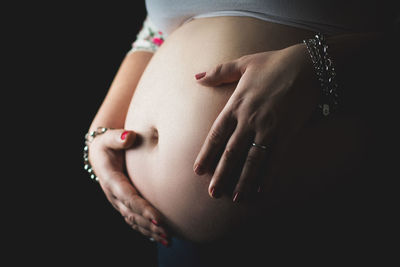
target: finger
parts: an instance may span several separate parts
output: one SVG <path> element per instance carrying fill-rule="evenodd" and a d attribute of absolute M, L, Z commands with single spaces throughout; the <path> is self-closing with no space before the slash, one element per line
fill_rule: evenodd
<path fill-rule="evenodd" d="M 244 165 L 243 170 L 234 191 L 233 196 L 233 202 L 237 203 L 244 199 L 247 195 L 253 191 L 252 189 L 258 186 L 257 182 L 258 183 L 264 174 L 264 170 L 267 163 L 267 159 L 270 152 L 270 145 L 272 133 L 269 131 L 261 138 L 256 134 L 255 140 L 249 149 Z"/>
<path fill-rule="evenodd" d="M 109 171 L 104 175 L 105 179 L 100 179 L 100 184 L 105 192 L 107 197 L 111 203 L 120 202 L 128 209 L 132 212 L 141 214 L 151 222 L 157 225 L 161 223 L 162 217 L 160 213 L 144 199 L 139 195 L 137 191 L 126 176 L 122 173 L 117 171 Z M 120 208 L 118 205 L 118 211 Z"/>
<path fill-rule="evenodd" d="M 152 238 L 156 241 L 159 242 L 165 246 L 168 247 L 170 243 L 170 240 L 164 238 L 159 235 L 158 235 L 139 226 L 135 227 L 136 228 L 134 229 L 138 231 L 142 234 L 147 237 Z"/>
<path fill-rule="evenodd" d="M 100 185 L 106 196 L 108 200 L 113 206 L 117 211 L 121 211 L 117 203 L 120 202 L 120 198 L 124 198 L 124 196 L 121 196 L 121 192 L 128 195 L 137 194 L 136 190 L 129 181 L 125 174 L 119 171 L 110 169 L 104 168 L 102 173 L 98 175 Z M 132 191 L 128 193 L 125 191 Z M 123 187 L 123 190 L 119 189 Z"/>
<path fill-rule="evenodd" d="M 152 238 L 156 240 L 155 241 L 162 243 L 165 246 L 169 246 L 169 245 L 171 242 L 171 236 L 168 235 L 161 232 L 152 232 Z"/>
<path fill-rule="evenodd" d="M 252 142 L 249 141 L 253 139 L 251 134 L 242 127 L 237 127 L 235 131 L 232 135 L 227 144 L 218 164 L 214 174 L 210 182 L 209 189 L 209 193 L 211 197 L 218 198 L 224 190 L 230 188 L 230 193 L 232 193 L 233 187 L 240 176 L 236 174 L 241 172 L 243 165 L 244 160 L 247 154 L 248 149 L 251 143 Z M 237 175 L 237 177 L 233 176 Z"/>
<path fill-rule="evenodd" d="M 168 239 L 169 234 L 165 228 L 163 226 L 157 225 L 153 223 L 146 218 L 141 216 L 136 216 L 136 224 L 140 225 L 139 226 L 149 230 L 150 231 L 156 234 L 161 236 L 166 239 Z"/>
<path fill-rule="evenodd" d="M 165 228 L 159 225 L 157 225 L 151 222 L 151 221 L 139 214 L 134 213 L 124 205 L 121 203 L 119 203 L 119 209 L 127 224 L 131 225 L 132 226 L 137 225 L 157 235 L 159 235 L 165 239 L 168 239 L 169 234 L 168 233 L 165 229 Z"/>
<path fill-rule="evenodd" d="M 222 111 L 213 124 L 205 140 L 195 161 L 194 166 L 194 172 L 199 175 L 204 174 L 212 169 L 216 165 L 215 160 L 221 153 L 227 142 L 229 137 L 233 132 L 236 125 L 235 121 L 229 113 Z"/>
<path fill-rule="evenodd" d="M 143 217 L 138 214 L 134 214 L 121 203 L 119 208 L 127 224 L 131 226 L 131 228 L 152 239 L 151 241 L 156 241 L 161 243 L 165 246 L 169 246 L 170 242 L 170 237 L 167 233 L 162 227 L 154 225 L 154 224 L 149 222 L 146 218 Z"/>
<path fill-rule="evenodd" d="M 143 235 L 148 237 L 152 237 L 153 233 L 154 232 L 149 231 L 149 230 L 144 228 L 139 225 L 136 226 L 138 227 L 134 227 L 137 229 L 134 229 L 138 231 Z"/>
<path fill-rule="evenodd" d="M 133 186 L 127 181 L 123 181 L 113 186 L 111 190 L 114 196 L 117 197 L 120 202 L 129 210 L 134 213 L 140 214 L 150 222 L 156 225 L 160 225 L 162 220 L 162 216 L 150 203 L 141 197 Z"/>
<path fill-rule="evenodd" d="M 119 150 L 126 149 L 132 146 L 136 138 L 136 133 L 133 131 L 126 130 L 122 129 L 111 129 L 113 130 L 109 130 L 101 137 L 104 138 L 104 145 L 108 148 L 116 150 Z"/>
<path fill-rule="evenodd" d="M 158 242 L 162 244 L 167 247 L 170 246 L 171 240 L 169 239 L 167 239 L 161 236 L 154 233 L 153 233 L 149 239 L 152 242 Z"/>
<path fill-rule="evenodd" d="M 170 245 L 171 241 L 171 239 L 169 238 L 163 237 L 163 235 L 150 231 L 138 225 L 135 225 L 135 226 L 131 228 L 139 232 L 145 236 L 149 238 L 150 241 L 154 242 L 158 242 L 162 244 L 167 247 Z"/>
<path fill-rule="evenodd" d="M 139 193 L 137 191 L 134 187 L 127 176 L 121 171 L 119 169 L 115 169 L 113 165 L 107 162 L 103 162 L 103 167 L 98 175 L 100 177 L 99 181 L 101 186 L 104 191 L 113 196 L 113 198 L 124 199 Z"/>
<path fill-rule="evenodd" d="M 211 70 L 210 71 L 196 74 L 195 77 L 200 84 L 207 86 L 217 86 L 223 84 L 235 82 L 239 80 L 242 75 L 241 68 L 240 60 L 234 60 L 229 62 L 218 65 Z"/>

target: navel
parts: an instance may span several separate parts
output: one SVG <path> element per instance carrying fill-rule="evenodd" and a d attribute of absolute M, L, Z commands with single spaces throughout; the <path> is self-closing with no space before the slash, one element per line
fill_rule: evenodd
<path fill-rule="evenodd" d="M 158 144 L 159 138 L 159 133 L 157 128 L 153 126 L 151 127 L 150 136 L 150 144 L 154 146 L 156 146 Z"/>

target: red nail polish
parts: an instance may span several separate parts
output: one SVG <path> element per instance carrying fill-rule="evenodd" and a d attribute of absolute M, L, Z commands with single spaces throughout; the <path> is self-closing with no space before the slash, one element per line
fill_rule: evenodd
<path fill-rule="evenodd" d="M 127 135 L 129 132 L 128 131 L 124 131 L 121 135 L 121 140 L 125 140 Z"/>
<path fill-rule="evenodd" d="M 233 200 L 233 202 L 238 203 L 240 199 L 240 192 L 236 192 L 234 195 Z"/>
<path fill-rule="evenodd" d="M 219 198 L 220 196 L 219 191 L 214 187 L 212 187 L 210 191 L 212 197 L 215 198 Z"/>
<path fill-rule="evenodd" d="M 195 75 L 196 80 L 198 80 L 202 78 L 206 75 L 206 72 L 201 72 L 203 73 L 199 73 Z"/>
<path fill-rule="evenodd" d="M 159 241 L 166 247 L 168 247 L 168 242 L 164 240 Z"/>
<path fill-rule="evenodd" d="M 195 167 L 195 172 L 197 175 L 201 175 L 204 174 L 204 170 L 198 163 Z"/>
<path fill-rule="evenodd" d="M 158 222 L 156 220 L 152 219 L 151 221 L 154 225 L 159 226 Z"/>
<path fill-rule="evenodd" d="M 166 239 L 167 239 L 167 237 L 164 233 L 160 233 L 160 236 Z"/>

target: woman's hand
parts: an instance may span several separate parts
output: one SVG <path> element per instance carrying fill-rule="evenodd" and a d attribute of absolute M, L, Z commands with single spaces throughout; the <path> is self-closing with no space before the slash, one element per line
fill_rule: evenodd
<path fill-rule="evenodd" d="M 236 60 L 219 65 L 211 71 L 197 74 L 196 78 L 201 85 L 208 86 L 218 86 L 222 84 L 237 82 L 237 86 L 224 108 L 215 121 L 195 161 L 194 170 L 199 175 L 209 172 L 213 174 L 209 187 L 210 196 L 219 197 L 228 187 L 234 188 L 232 196 L 235 203 L 260 190 L 267 185 L 266 176 L 270 180 L 272 175 L 277 171 L 279 158 L 284 152 L 291 139 L 303 126 L 316 108 L 319 94 L 319 86 L 305 45 L 297 44 L 281 50 L 260 53 L 244 56 Z"/>
<path fill-rule="evenodd" d="M 167 231 L 161 226 L 162 222 L 161 214 L 148 202 L 141 197 L 128 178 L 124 173 L 124 158 L 125 150 L 133 145 L 136 135 L 134 131 L 125 131 L 121 129 L 111 129 L 104 133 L 94 138 L 89 147 L 89 159 L 93 169 L 107 198 L 114 208 L 121 213 L 127 223 L 134 229 L 142 233 L 142 234 L 159 242 L 166 246 L 170 243 Z"/>

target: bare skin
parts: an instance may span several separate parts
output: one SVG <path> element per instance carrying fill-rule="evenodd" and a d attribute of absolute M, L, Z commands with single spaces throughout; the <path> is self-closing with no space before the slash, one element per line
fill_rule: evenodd
<path fill-rule="evenodd" d="M 233 192 L 233 199 L 237 200 L 252 191 L 265 189 L 271 181 L 262 177 L 274 177 L 282 166 L 279 162 L 285 152 L 287 147 L 308 122 L 318 103 L 318 94 L 320 87 L 316 80 L 306 48 L 304 44 L 299 44 L 280 50 L 253 54 L 222 64 L 206 72 L 202 72 L 199 81 L 201 85 L 214 87 L 230 83 L 237 83 L 234 93 L 214 123 L 196 159 L 194 170 L 197 174 L 201 175 L 208 171 L 214 173 L 210 183 L 210 192 L 215 192 L 215 188 L 220 189 L 229 178 L 229 171 L 238 163 L 241 155 L 246 155 L 238 174 L 239 178 Z M 363 69 L 363 61 L 359 60 L 360 54 L 369 53 L 379 50 L 378 40 L 383 37 L 377 33 L 358 34 L 338 36 L 328 39 L 329 44 L 334 47 L 329 52 L 339 70 L 344 73 Z M 257 144 L 268 145 L 268 151 L 257 149 L 247 149 L 245 140 L 253 140 Z M 272 161 L 267 174 L 259 172 L 266 160 Z M 346 90 L 358 90 L 355 88 L 346 88 Z M 364 87 L 364 89 L 373 90 L 373 88 Z M 221 157 L 215 156 L 222 153 Z M 349 82 L 343 79 L 343 83 Z"/>
<path fill-rule="evenodd" d="M 281 188 L 294 187 L 292 183 L 317 184 L 321 181 L 321 171 L 335 169 L 343 176 L 349 164 L 348 157 L 359 158 L 357 153 L 363 153 L 358 148 L 364 140 L 360 124 L 350 122 L 351 116 L 334 120 L 327 124 L 319 124 L 304 128 L 317 104 L 318 86 L 307 50 L 302 43 L 303 39 L 313 37 L 311 32 L 249 18 L 225 17 L 194 20 L 174 31 L 153 57 L 139 83 L 128 112 L 125 128 L 136 132 L 142 142 L 127 151 L 126 160 L 128 174 L 136 188 L 142 196 L 160 211 L 175 235 L 199 242 L 212 240 L 238 229 L 246 218 L 252 218 L 258 214 L 264 214 L 269 203 L 262 201 L 249 201 L 257 195 L 257 184 L 267 184 L 266 188 L 279 198 L 279 193 L 268 187 L 269 177 L 273 176 Z M 212 159 L 202 178 L 195 175 L 192 168 L 214 122 L 227 132 L 210 135 L 220 139 L 210 141 Z M 194 79 L 193 74 L 205 69 L 212 69 L 216 65 L 214 72 L 223 75 L 225 66 L 236 74 L 222 84 L 203 83 Z M 251 147 L 251 142 L 263 143 L 273 136 L 280 140 L 272 145 L 275 152 L 271 154 L 266 172 L 262 169 L 267 161 L 264 151 Z M 244 33 L 237 36 L 236 31 L 240 26 Z M 241 171 L 248 179 L 238 179 Z M 216 165 L 221 156 L 223 165 Z M 223 166 L 224 162 L 230 162 L 230 167 Z M 222 63 L 234 61 L 230 66 Z M 235 82 L 241 77 L 240 83 Z M 327 184 L 333 181 L 323 181 Z"/>
<path fill-rule="evenodd" d="M 295 172 L 301 170 L 310 174 L 311 179 L 318 179 L 318 173 L 315 169 L 316 162 L 302 157 L 301 151 L 308 151 L 317 161 L 320 157 L 318 147 L 324 142 L 317 136 L 345 126 L 350 135 L 342 134 L 350 145 L 358 136 L 347 119 L 341 122 L 335 120 L 330 124 L 321 127 L 302 129 L 304 123 L 315 105 L 315 81 L 308 80 L 312 69 L 304 47 L 300 44 L 302 39 L 311 37 L 312 33 L 280 25 L 267 23 L 248 18 L 212 18 L 195 20 L 173 33 L 157 53 L 158 57 L 146 71 L 146 76 L 140 84 L 130 107 L 131 119 L 127 120 L 125 128 L 129 130 L 126 141 L 120 141 L 129 104 L 135 88 L 151 56 L 144 52 L 145 57 L 129 55 L 126 60 L 135 64 L 122 64 L 120 71 L 121 75 L 117 75 L 109 94 L 92 124 L 91 129 L 101 126 L 112 127 L 120 130 L 108 131 L 109 139 L 106 134 L 91 145 L 90 159 L 107 197 L 133 228 L 167 245 L 169 234 L 163 224 L 171 225 L 177 233 L 190 236 L 196 227 L 187 223 L 184 211 L 194 203 L 205 203 L 211 210 L 216 204 L 205 198 L 209 194 L 216 197 L 219 192 L 211 189 L 218 186 L 220 196 L 228 216 L 237 216 L 237 211 L 230 213 L 232 200 L 238 192 L 255 192 L 258 184 L 268 182 L 267 175 L 261 174 L 256 170 L 264 156 L 259 151 L 251 150 L 258 162 L 251 167 L 238 170 L 245 174 L 237 185 L 235 190 L 228 193 L 223 187 L 227 184 L 226 170 L 238 154 L 228 152 L 246 150 L 239 147 L 244 139 L 248 142 L 254 141 L 252 137 L 257 136 L 257 132 L 262 133 L 256 141 L 260 143 L 266 142 L 278 132 L 286 133 L 287 141 L 280 143 L 281 148 L 291 143 L 291 151 L 275 161 L 277 166 L 292 166 L 282 171 L 275 171 L 273 176 L 281 178 L 282 183 L 288 182 Z M 217 166 L 219 156 L 204 165 L 201 158 L 206 159 L 214 150 L 210 149 L 210 139 L 206 137 L 212 126 L 212 132 L 224 125 L 228 113 L 235 114 L 235 118 L 249 118 L 249 114 L 256 114 L 252 123 L 242 125 L 231 143 L 232 149 L 224 149 L 233 131 L 221 134 L 226 138 L 221 142 L 214 142 L 217 148 L 235 156 L 221 158 L 230 160 L 220 163 L 215 171 L 208 165 Z M 168 156 L 175 155 L 176 145 L 172 140 L 181 134 L 183 128 L 186 136 L 192 136 L 189 153 L 185 153 L 181 163 L 185 170 L 184 178 L 193 177 L 193 173 L 189 174 L 187 167 L 202 165 L 208 174 L 191 184 L 182 184 L 174 171 L 168 163 Z M 284 114 L 283 107 L 291 107 L 293 99 L 285 97 L 297 93 L 283 94 L 293 88 L 301 96 L 300 87 L 308 89 L 308 98 L 296 108 L 302 108 L 295 119 L 276 116 L 275 121 L 285 121 L 287 125 L 278 131 L 272 126 L 267 132 L 262 126 L 271 113 Z M 291 81 L 286 88 L 282 87 L 266 91 L 242 91 L 254 77 L 260 77 L 259 83 L 279 84 L 279 78 Z M 155 144 L 169 139 L 171 145 L 165 147 L 164 163 L 143 157 Z M 128 150 L 127 159 L 130 179 L 141 188 L 135 188 L 123 172 L 123 150 L 131 147 L 135 135 L 141 141 Z M 196 120 L 195 128 L 187 128 L 187 124 L 181 122 L 182 114 L 201 114 Z M 272 61 L 275 70 L 285 70 L 274 72 L 275 81 L 264 80 L 255 70 L 271 71 Z M 278 95 L 274 104 L 266 106 L 261 104 L 259 96 Z M 190 99 L 198 110 L 177 110 L 180 104 Z M 155 177 L 145 173 L 145 168 L 137 168 L 142 163 L 146 163 L 149 169 L 160 170 Z M 236 68 L 228 68 L 227 74 L 215 71 L 226 66 L 217 64 L 233 62 Z M 184 206 L 177 206 L 175 211 L 165 206 L 169 201 L 180 201 Z M 330 147 L 340 154 L 348 152 L 333 141 Z M 204 71 L 208 74 L 196 84 L 193 74 Z M 256 113 L 242 107 L 256 107 L 255 103 L 265 108 Z M 166 117 L 154 118 L 154 107 L 158 108 Z M 244 31 L 242 42 L 235 33 L 239 25 Z M 176 186 L 168 189 L 159 181 L 169 179 L 169 183 Z M 234 105 L 238 98 L 246 99 L 248 105 Z M 213 108 L 204 109 L 204 104 L 212 100 Z M 344 40 L 341 44 L 344 50 L 350 47 Z M 242 90 L 235 90 L 237 81 L 242 85 Z M 154 187 L 145 184 L 150 180 L 158 185 Z M 176 84 L 178 76 L 186 85 Z M 156 200 L 153 195 L 155 191 L 161 197 Z M 196 155 L 200 151 L 200 157 L 195 165 Z M 117 157 L 119 164 L 110 164 Z M 211 216 L 215 216 L 220 210 L 215 209 Z M 280 149 L 274 143 L 275 151 L 285 151 Z M 135 100 L 146 97 L 148 102 Z M 211 33 L 208 29 L 215 29 L 216 36 Z M 171 200 L 171 191 L 175 196 L 176 200 Z M 189 59 L 197 64 L 187 64 Z M 183 154 L 176 157 L 178 163 Z M 206 148 L 201 149 L 204 139 Z M 205 43 L 201 40 L 216 40 Z M 183 92 L 181 88 L 192 88 Z M 329 167 L 321 164 L 320 169 Z M 308 150 L 313 143 L 314 150 Z M 178 187 L 181 194 L 175 194 Z M 349 148 L 354 149 L 359 142 Z M 221 228 L 210 229 L 217 232 Z M 201 235 L 192 238 L 202 239 Z M 252 92 L 253 96 L 248 96 L 248 92 Z M 114 140 L 114 144 L 105 140 Z M 286 164 L 277 164 L 283 160 Z M 106 166 L 101 162 L 110 162 Z M 196 216 L 204 217 L 199 212 Z M 251 37 L 256 39 L 252 44 Z M 304 86 L 293 87 L 293 84 Z M 101 155 L 94 158 L 95 153 Z M 218 222 L 223 225 L 223 220 Z"/>
<path fill-rule="evenodd" d="M 148 52 L 135 52 L 127 55 L 122 63 L 116 76 L 102 105 L 96 115 L 89 130 L 90 132 L 100 126 L 114 128 L 113 130 L 109 130 L 104 134 L 95 138 L 89 147 L 89 158 L 95 172 L 99 179 L 100 184 L 107 198 L 115 209 L 119 211 L 126 221 L 132 228 L 153 239 L 165 245 L 169 245 L 169 238 L 167 230 L 162 225 L 162 221 L 160 213 L 149 203 L 139 195 L 126 175 L 124 158 L 125 150 L 133 145 L 136 137 L 135 132 L 127 131 L 124 139 L 120 139 L 125 130 L 123 130 L 127 110 L 132 96 L 143 71 L 153 54 Z"/>

